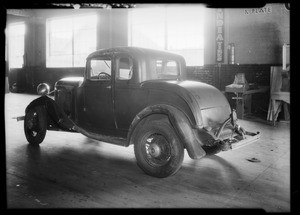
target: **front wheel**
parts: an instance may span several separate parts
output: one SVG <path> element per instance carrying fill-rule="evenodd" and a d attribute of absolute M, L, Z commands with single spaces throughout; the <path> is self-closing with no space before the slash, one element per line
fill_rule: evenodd
<path fill-rule="evenodd" d="M 173 128 L 168 122 L 155 121 L 151 121 L 143 125 L 137 127 L 133 135 L 134 146 L 134 150 L 137 161 L 138 166 L 147 174 L 152 176 L 161 178 L 169 176 L 175 174 L 180 168 L 182 164 L 184 156 L 184 149 L 176 133 Z"/>
<path fill-rule="evenodd" d="M 46 134 L 47 128 L 47 118 L 46 113 L 44 108 L 40 106 L 36 106 L 28 110 L 25 116 L 24 125 L 24 130 L 27 141 L 31 144 L 36 145 L 40 144 L 44 139 Z"/>

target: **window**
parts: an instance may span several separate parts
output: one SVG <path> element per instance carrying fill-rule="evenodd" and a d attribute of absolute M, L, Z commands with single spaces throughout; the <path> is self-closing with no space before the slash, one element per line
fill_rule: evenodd
<path fill-rule="evenodd" d="M 147 74 L 146 80 L 161 79 L 175 80 L 178 78 L 179 72 L 179 68 L 177 62 L 172 60 L 162 60 L 159 59 L 155 60 L 151 60 L 150 63 L 150 68 L 151 68 L 149 73 L 147 73 Z"/>
<path fill-rule="evenodd" d="M 165 16 L 165 9 L 161 7 L 153 9 L 132 9 L 130 16 L 131 20 L 129 20 L 129 26 L 131 29 L 129 37 L 129 43 L 133 46 L 138 46 L 147 48 L 160 49 L 165 49 L 165 35 L 164 30 L 165 26 L 164 22 Z"/>
<path fill-rule="evenodd" d="M 74 17 L 49 19 L 47 21 L 47 59 L 46 63 L 47 67 L 84 67 L 86 58 L 91 52 L 96 50 L 96 39 L 97 19 L 97 15 L 86 15 L 84 16 L 78 16 Z"/>
<path fill-rule="evenodd" d="M 193 6 L 172 7 L 168 6 L 167 7 L 145 8 L 138 8 L 132 9 L 130 19 L 130 26 L 129 45 L 136 46 L 155 49 L 167 50 L 182 55 L 185 59 L 188 66 L 200 66 L 204 64 L 204 8 L 200 5 L 195 5 Z"/>
<path fill-rule="evenodd" d="M 89 66 L 88 79 L 95 80 L 109 80 L 111 77 L 111 60 L 109 59 L 91 59 L 89 63 Z"/>
<path fill-rule="evenodd" d="M 9 68 L 22 68 L 24 63 L 24 58 L 23 60 L 24 52 L 24 46 L 25 28 L 25 24 L 23 23 L 15 23 L 17 24 L 12 24 L 8 26 L 7 32 L 8 46 L 8 56 Z"/>
<path fill-rule="evenodd" d="M 117 79 L 120 80 L 130 80 L 132 76 L 133 70 L 133 66 L 132 59 L 130 59 L 126 57 L 123 57 L 119 59 L 118 64 Z"/>
<path fill-rule="evenodd" d="M 164 68 L 162 72 L 163 75 L 167 75 L 176 76 L 178 75 L 178 70 L 177 63 L 174 61 L 169 61 L 165 63 Z"/>

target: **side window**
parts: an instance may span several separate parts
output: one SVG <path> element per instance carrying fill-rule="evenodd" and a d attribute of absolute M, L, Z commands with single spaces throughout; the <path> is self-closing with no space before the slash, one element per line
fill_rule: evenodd
<path fill-rule="evenodd" d="M 91 59 L 90 61 L 88 75 L 88 79 L 97 80 L 109 80 L 111 77 L 111 60 L 109 59 Z"/>
<path fill-rule="evenodd" d="M 133 62 L 131 58 L 125 57 L 121 57 L 118 61 L 118 67 L 117 76 L 116 76 L 118 80 L 130 80 L 132 78 L 133 72 Z"/>
<path fill-rule="evenodd" d="M 156 60 L 156 65 L 154 73 L 152 78 L 165 79 L 176 79 L 178 76 L 178 72 L 179 70 L 177 62 L 172 60 Z"/>
<path fill-rule="evenodd" d="M 177 63 L 174 61 L 168 61 L 165 66 L 164 74 L 169 75 L 176 75 L 174 76 L 178 75 L 178 70 Z"/>

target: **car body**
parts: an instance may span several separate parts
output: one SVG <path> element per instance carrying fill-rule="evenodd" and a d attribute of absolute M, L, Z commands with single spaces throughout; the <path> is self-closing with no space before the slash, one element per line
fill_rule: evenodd
<path fill-rule="evenodd" d="M 83 77 L 66 77 L 56 82 L 54 91 L 50 93 L 45 84 L 38 85 L 38 91 L 42 95 L 28 105 L 25 111 L 25 117 L 24 127 L 27 140 L 32 144 L 40 144 L 43 140 L 47 130 L 54 130 L 72 132 L 79 132 L 90 138 L 127 147 L 133 143 L 138 165 L 148 174 L 157 177 L 166 177 L 176 173 L 180 168 L 185 148 L 192 159 L 199 159 L 208 154 L 213 154 L 253 142 L 259 138 L 259 132 L 255 133 L 249 132 L 238 125 L 235 112 L 230 106 L 225 96 L 216 87 L 197 81 L 186 80 L 186 63 L 182 56 L 168 52 L 134 47 L 118 47 L 116 48 L 104 49 L 93 52 L 87 58 L 85 71 Z M 54 92 L 54 98 L 48 95 Z"/>

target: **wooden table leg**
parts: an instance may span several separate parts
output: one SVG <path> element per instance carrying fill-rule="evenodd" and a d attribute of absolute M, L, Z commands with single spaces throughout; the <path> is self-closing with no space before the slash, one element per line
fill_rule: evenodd
<path fill-rule="evenodd" d="M 240 96 L 237 92 L 236 96 L 237 94 L 236 98 L 237 96 L 236 103 L 236 110 L 237 116 L 239 119 L 243 119 L 244 117 L 244 102 L 243 95 L 240 94 Z"/>

